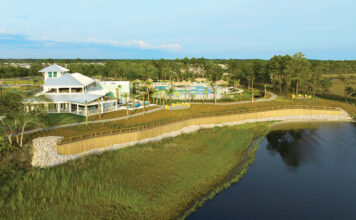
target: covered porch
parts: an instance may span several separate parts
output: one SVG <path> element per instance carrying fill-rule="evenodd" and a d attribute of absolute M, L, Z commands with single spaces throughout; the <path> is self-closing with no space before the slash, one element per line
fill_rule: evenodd
<path fill-rule="evenodd" d="M 101 101 L 97 101 L 85 104 L 81 103 L 69 102 L 47 103 L 46 108 L 48 113 L 71 113 L 80 115 L 84 116 L 88 115 L 88 116 L 100 114 L 108 112 L 116 111 L 118 109 L 117 100 L 99 100 Z"/>

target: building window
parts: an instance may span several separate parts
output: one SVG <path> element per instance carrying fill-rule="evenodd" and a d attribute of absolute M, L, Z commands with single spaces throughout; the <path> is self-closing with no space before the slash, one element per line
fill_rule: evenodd
<path fill-rule="evenodd" d="M 53 72 L 53 76 L 54 78 L 57 77 L 57 72 Z"/>
<path fill-rule="evenodd" d="M 51 78 L 52 78 L 52 72 L 48 72 L 48 77 Z"/>

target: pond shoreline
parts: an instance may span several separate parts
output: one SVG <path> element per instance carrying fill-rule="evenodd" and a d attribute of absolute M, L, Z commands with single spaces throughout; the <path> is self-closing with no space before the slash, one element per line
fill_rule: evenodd
<path fill-rule="evenodd" d="M 182 215 L 177 219 L 185 219 L 191 215 L 192 214 L 193 214 L 196 209 L 202 207 L 206 201 L 213 199 L 216 195 L 227 189 L 233 184 L 237 184 L 242 177 L 247 173 L 248 169 L 253 163 L 255 158 L 254 156 L 257 150 L 258 150 L 259 144 L 265 137 L 265 136 L 269 131 L 269 129 L 267 129 L 264 134 L 252 141 L 252 142 L 246 151 L 244 156 L 244 160 L 231 172 L 225 180 L 220 183 L 215 187 L 206 195 L 198 199 L 191 205 L 192 206 L 182 213 Z"/>
<path fill-rule="evenodd" d="M 233 186 L 217 196 L 195 212 L 190 219 L 213 219 L 220 216 L 226 219 L 286 219 L 295 217 L 305 219 L 322 219 L 328 216 L 334 218 L 352 218 L 353 214 L 354 195 L 355 191 L 351 182 L 355 183 L 354 167 L 340 172 L 340 167 L 354 164 L 354 157 L 356 150 L 353 144 L 355 139 L 355 121 L 341 122 L 334 122 L 316 121 L 300 127 L 302 121 L 284 121 L 268 125 L 271 129 L 259 146 L 259 150 L 255 155 L 256 161 L 245 177 L 243 182 Z M 337 200 L 330 200 L 326 198 L 343 198 L 346 204 L 338 205 Z M 331 207 L 334 203 L 334 208 L 325 212 L 319 211 L 326 206 Z M 334 174 L 339 177 L 331 180 L 329 176 Z M 297 124 L 296 129 L 288 124 Z"/>

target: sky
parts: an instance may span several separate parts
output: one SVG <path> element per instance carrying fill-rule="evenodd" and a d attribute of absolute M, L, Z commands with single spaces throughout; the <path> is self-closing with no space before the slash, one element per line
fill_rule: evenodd
<path fill-rule="evenodd" d="M 223 0 L 216 1 L 204 0 L 182 0 L 178 1 L 162 0 L 62 0 L 58 1 L 40 0 L 0 0 L 0 58 L 70 58 L 93 59 L 149 59 L 195 57 L 226 59 L 230 58 L 245 59 L 253 58 L 268 59 L 275 55 L 293 54 L 302 51 L 309 59 L 319 59 L 356 60 L 356 1 L 344 0 Z"/>

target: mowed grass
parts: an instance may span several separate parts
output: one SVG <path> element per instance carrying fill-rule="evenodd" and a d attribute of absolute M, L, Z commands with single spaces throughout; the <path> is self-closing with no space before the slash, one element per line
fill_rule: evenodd
<path fill-rule="evenodd" d="M 48 114 L 48 122 L 49 126 L 53 126 L 57 125 L 68 124 L 74 123 L 85 122 L 85 117 L 80 115 L 77 115 L 69 113 L 54 113 L 52 114 Z M 89 117 L 89 121 L 91 120 Z"/>
<path fill-rule="evenodd" d="M 259 123 L 219 128 L 205 129 L 192 134 L 187 134 L 174 138 L 155 143 L 151 143 L 85 157 L 57 167 L 42 169 L 32 168 L 25 172 L 20 172 L 0 184 L 0 218 L 7 219 L 103 219 L 171 219 L 179 217 L 196 201 L 206 195 L 227 179 L 232 172 L 242 163 L 252 140 L 264 134 L 268 129 L 268 123 Z"/>
<path fill-rule="evenodd" d="M 127 116 L 127 110 L 118 110 L 120 111 L 115 111 L 102 114 L 101 113 L 101 118 L 99 119 L 99 115 L 95 115 L 88 117 L 92 120 L 103 120 L 106 119 L 117 118 L 125 116 Z M 134 113 L 139 113 L 145 111 L 146 111 L 152 110 L 160 107 L 156 106 L 150 106 L 148 109 L 146 106 L 145 110 L 142 108 L 133 110 L 129 110 L 129 115 L 136 114 Z"/>

